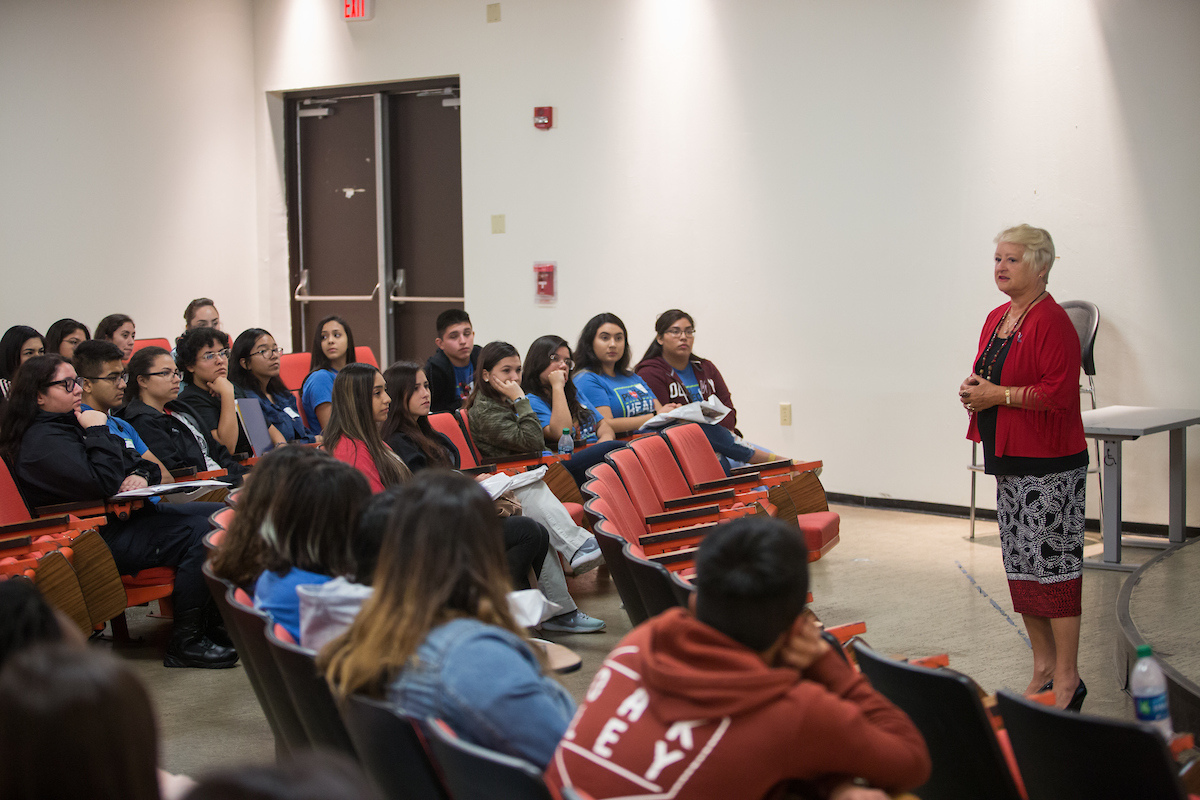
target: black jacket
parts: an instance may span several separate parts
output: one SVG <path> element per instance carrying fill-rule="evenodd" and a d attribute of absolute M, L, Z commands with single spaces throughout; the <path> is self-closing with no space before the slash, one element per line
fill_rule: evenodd
<path fill-rule="evenodd" d="M 407 435 L 400 430 L 391 435 L 386 442 L 405 463 L 414 474 L 430 466 L 426 453 Z M 451 460 L 450 468 L 458 469 L 460 464 L 459 453 L 449 438 L 437 431 L 432 429 L 426 432 L 427 436 L 437 444 L 442 446 Z"/>
<path fill-rule="evenodd" d="M 171 470 L 194 468 L 198 471 L 204 471 L 208 469 L 204 454 L 193 433 L 183 422 L 171 415 L 162 413 L 135 397 L 123 408 L 115 413 L 134 427 L 152 453 L 157 457 Z M 189 404 L 176 400 L 166 404 L 170 411 L 186 413 L 199 424 L 212 459 L 233 476 L 244 474 L 245 468 L 236 461 L 226 448 L 214 439 L 201 421 L 202 417 Z"/>
<path fill-rule="evenodd" d="M 425 371 L 430 384 L 431 398 L 430 413 L 453 412 L 461 407 L 461 401 L 455 396 L 456 384 L 454 376 L 454 367 L 442 350 L 438 349 L 426 362 Z M 477 370 L 481 346 L 474 346 L 470 360 Z"/>
<path fill-rule="evenodd" d="M 219 424 L 221 409 L 221 399 L 191 384 L 186 384 L 173 403 L 185 403 L 195 411 L 192 416 L 204 426 L 205 432 L 216 430 Z M 238 416 L 238 438 L 234 452 L 250 455 L 253 453 L 248 436 Z M 234 386 L 235 400 L 246 398 L 246 392 L 240 387 Z"/>
<path fill-rule="evenodd" d="M 33 508 L 60 503 L 100 500 L 117 494 L 124 479 L 136 470 L 146 472 L 148 483 L 157 484 L 161 480 L 160 468 L 152 462 L 137 457 L 122 438 L 110 432 L 105 424 L 82 429 L 74 413 L 53 413 L 41 411 L 22 439 L 15 469 L 15 476 L 27 503 Z"/>

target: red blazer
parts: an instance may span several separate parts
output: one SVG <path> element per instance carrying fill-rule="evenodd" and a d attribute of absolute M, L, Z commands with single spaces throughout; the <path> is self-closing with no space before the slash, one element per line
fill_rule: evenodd
<path fill-rule="evenodd" d="M 1086 448 L 1079 398 L 1080 346 L 1078 335 L 1066 312 L 1049 296 L 1029 310 L 1010 347 L 1000 375 L 993 383 L 1011 387 L 1028 387 L 1038 405 L 1033 409 L 1022 409 L 998 406 L 995 455 L 1050 458 L 1073 455 Z M 996 326 L 1011 303 L 1006 303 L 990 312 L 981 332 L 974 366 L 986 347 Z M 966 438 L 979 443 L 980 437 L 976 417 L 973 413 Z"/>

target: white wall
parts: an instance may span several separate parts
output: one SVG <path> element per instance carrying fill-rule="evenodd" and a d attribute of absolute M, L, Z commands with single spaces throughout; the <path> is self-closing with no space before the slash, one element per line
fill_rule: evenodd
<path fill-rule="evenodd" d="M 0 2 L 0 260 L 3 267 L 0 325 L 29 324 L 43 331 L 57 318 L 73 317 L 92 327 L 109 312 L 133 315 L 140 337 L 175 337 L 183 328 L 182 310 L 192 297 L 207 295 L 216 299 L 227 330 L 239 330 L 258 320 L 258 285 L 255 279 L 256 207 L 253 64 L 250 7 L 244 0 L 173 2 L 122 0 L 80 3 L 75 0 L 47 0 L 36 3 Z"/>
<path fill-rule="evenodd" d="M 89 270 L 167 276 L 158 292 L 135 288 L 128 299 L 143 331 L 172 332 L 183 301 L 200 291 L 191 276 L 203 265 L 221 282 L 240 277 L 238 293 L 210 289 L 233 330 L 257 321 L 286 341 L 289 322 L 280 91 L 455 74 L 461 75 L 467 304 L 483 338 L 506 338 L 521 348 L 547 331 L 573 339 L 588 316 L 607 309 L 625 317 L 640 353 L 658 310 L 679 305 L 697 316 L 698 350 L 723 368 L 749 436 L 791 455 L 824 458 L 830 491 L 957 504 L 967 502 L 965 416 L 954 399 L 986 312 L 1003 300 L 990 281 L 991 238 L 1021 220 L 1049 228 L 1060 249 L 1050 288 L 1059 299 L 1091 298 L 1104 313 L 1098 349 L 1100 402 L 1200 408 L 1195 305 L 1200 284 L 1190 244 L 1200 210 L 1200 6 L 1189 0 L 940 1 L 504 0 L 500 24 L 485 23 L 485 1 L 380 0 L 372 23 L 343 24 L 336 0 L 179 0 L 171 4 L 132 0 L 103 4 L 51 3 L 0 11 L 0 144 L 7 190 L 0 202 L 5 322 L 77 313 L 93 322 L 120 297 Z M 1152 523 L 1166 519 L 1166 438 L 1159 436 L 1126 446 L 1126 518 Z M 533 306 L 531 263 L 543 258 L 560 262 L 561 300 L 550 309 Z M 1200 524 L 1200 440 L 1191 432 L 1190 525 Z M 38 277 L 60 269 L 62 300 L 41 302 Z M 535 105 L 554 105 L 559 127 L 537 132 L 529 120 Z M 778 426 L 780 401 L 794 403 L 796 426 Z M 490 235 L 490 215 L 507 214 L 507 234 Z"/>

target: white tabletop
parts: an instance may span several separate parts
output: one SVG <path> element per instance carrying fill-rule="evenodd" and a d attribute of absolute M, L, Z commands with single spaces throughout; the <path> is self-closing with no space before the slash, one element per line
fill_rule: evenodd
<path fill-rule="evenodd" d="M 1081 412 L 1086 436 L 1102 438 L 1133 438 L 1192 425 L 1200 423 L 1200 410 L 1155 408 L 1116 405 Z"/>

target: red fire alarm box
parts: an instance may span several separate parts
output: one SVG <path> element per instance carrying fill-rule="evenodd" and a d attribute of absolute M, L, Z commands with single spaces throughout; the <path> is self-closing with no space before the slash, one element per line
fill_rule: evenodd
<path fill-rule="evenodd" d="M 535 262 L 534 266 L 535 286 L 535 302 L 542 304 L 555 304 L 557 298 L 556 271 L 557 266 L 556 262 Z"/>
<path fill-rule="evenodd" d="M 534 114 L 534 124 L 536 128 L 544 130 L 550 129 L 553 124 L 553 107 L 535 107 Z"/>

